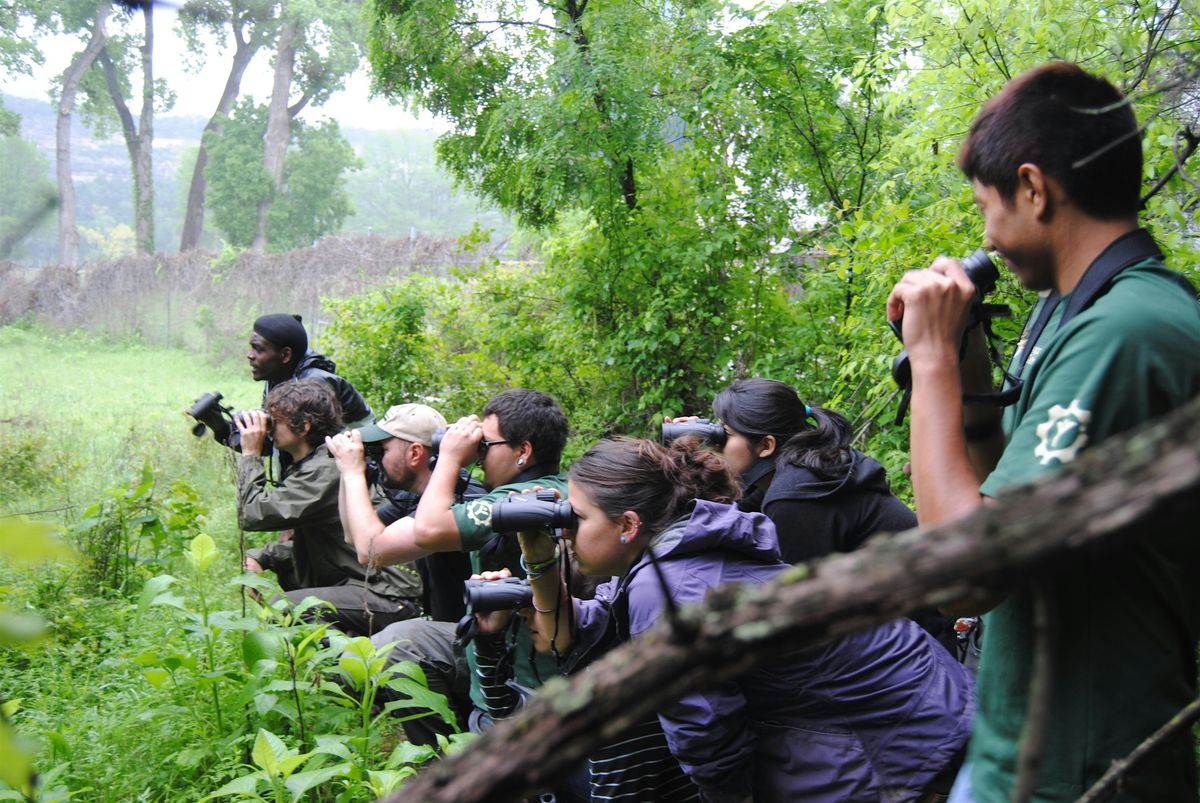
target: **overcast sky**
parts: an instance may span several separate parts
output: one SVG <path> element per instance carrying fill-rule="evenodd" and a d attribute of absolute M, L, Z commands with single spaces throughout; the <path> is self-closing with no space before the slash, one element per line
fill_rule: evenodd
<path fill-rule="evenodd" d="M 155 72 L 157 78 L 165 79 L 176 94 L 176 103 L 170 115 L 193 115 L 207 119 L 214 111 L 228 71 L 229 52 L 213 46 L 200 73 L 189 72 L 185 69 L 186 55 L 182 40 L 174 33 L 175 11 L 164 4 L 155 8 Z M 346 89 L 337 93 L 320 109 L 308 108 L 301 114 L 305 119 L 315 120 L 325 116 L 332 116 L 344 127 L 377 129 L 418 128 L 443 131 L 447 127 L 428 115 L 418 118 L 403 109 L 378 99 L 369 100 L 369 82 L 365 66 L 347 81 Z M 79 40 L 69 37 L 53 37 L 42 42 L 45 64 L 36 69 L 32 78 L 21 76 L 0 78 L 0 86 L 5 94 L 48 100 L 51 80 L 63 72 L 74 54 L 82 46 Z M 255 55 L 242 80 L 242 96 L 250 95 L 264 103 L 269 99 L 271 80 L 270 52 L 261 51 Z M 134 22 L 135 28 L 140 28 L 140 18 Z"/>

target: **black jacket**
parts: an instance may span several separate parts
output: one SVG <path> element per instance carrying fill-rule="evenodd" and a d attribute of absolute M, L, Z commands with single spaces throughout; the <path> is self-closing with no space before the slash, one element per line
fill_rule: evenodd
<path fill-rule="evenodd" d="M 874 533 L 899 532 L 918 526 L 914 512 L 892 493 L 883 468 L 876 460 L 853 449 L 849 472 L 837 479 L 823 479 L 809 469 L 779 462 L 764 495 L 760 495 L 762 511 L 775 523 L 783 560 L 792 564 L 812 560 L 835 552 L 846 553 L 859 549 Z M 953 620 L 930 607 L 913 610 L 907 614 L 953 654 L 954 642 Z M 755 493 L 750 492 L 739 505 L 754 504 Z"/>
<path fill-rule="evenodd" d="M 337 375 L 335 363 L 326 356 L 316 353 L 309 349 L 290 378 L 294 380 L 308 378 L 324 380 L 329 384 L 341 406 L 343 420 L 349 425 L 361 422 L 368 423 L 374 419 L 373 411 L 354 386 L 345 379 Z M 264 387 L 263 404 L 265 410 L 267 394 L 271 386 Z"/>
<path fill-rule="evenodd" d="M 861 546 L 867 538 L 878 532 L 896 532 L 916 527 L 916 515 L 900 500 L 892 494 L 883 467 L 876 461 L 854 449 L 849 471 L 842 477 L 833 480 L 821 478 L 809 469 L 779 462 L 760 508 L 776 525 L 783 559 L 789 563 L 798 563 L 836 552 L 850 552 Z"/>
<path fill-rule="evenodd" d="M 465 615 L 464 582 L 472 573 L 469 554 L 465 552 L 434 552 L 414 562 L 423 582 L 422 608 L 434 621 L 457 622 Z M 387 490 L 388 502 L 376 509 L 376 513 L 385 526 L 414 513 L 420 496 L 407 491 Z M 483 496 L 487 493 L 480 483 L 461 470 L 455 493 L 455 502 L 459 503 Z"/>

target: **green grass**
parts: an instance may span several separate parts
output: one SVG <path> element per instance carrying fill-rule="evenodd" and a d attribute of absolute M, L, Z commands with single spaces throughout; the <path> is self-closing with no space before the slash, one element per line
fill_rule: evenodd
<path fill-rule="evenodd" d="M 184 351 L 102 341 L 86 334 L 70 335 L 10 327 L 0 329 L 0 364 L 5 368 L 0 390 L 0 513 L 55 509 L 60 521 L 69 522 L 73 510 L 92 501 L 106 488 L 135 476 L 148 456 L 161 482 L 185 478 L 206 495 L 224 494 L 232 511 L 232 473 L 225 469 L 229 454 L 209 439 L 193 439 L 183 412 L 201 393 L 220 389 L 235 408 L 258 407 L 262 385 L 251 380 L 245 365 L 213 365 L 201 356 Z M 33 476 L 21 476 L 23 468 Z"/>
<path fill-rule="evenodd" d="M 243 364 L 216 365 L 193 353 L 15 327 L 0 328 L 0 364 L 5 367 L 0 389 L 0 515 L 42 511 L 37 518 L 69 527 L 113 485 L 136 484 L 147 459 L 155 472 L 155 494 L 169 495 L 172 483 L 181 479 L 195 488 L 206 511 L 201 526 L 219 545 L 221 576 L 230 577 L 239 572 L 232 454 L 209 439 L 195 439 L 182 412 L 201 393 L 219 389 L 236 408 L 258 406 L 261 390 Z M 171 649 L 181 636 L 176 623 L 160 609 L 139 612 L 135 597 L 101 593 L 85 583 L 86 573 L 78 562 L 22 570 L 0 562 L 0 597 L 10 609 L 38 612 L 48 624 L 43 640 L 23 649 L 0 648 L 0 696 L 20 703 L 13 721 L 36 751 L 39 770 L 53 778 L 49 786 L 72 790 L 78 800 L 128 801 L 196 799 L 212 789 L 212 779 L 230 771 L 238 757 L 236 749 L 200 762 L 187 749 L 208 739 L 199 723 L 180 714 L 147 682 L 134 658 L 148 649 Z M 222 584 L 220 605 L 235 607 L 238 593 Z M 187 577 L 185 564 L 177 555 L 167 572 Z"/>

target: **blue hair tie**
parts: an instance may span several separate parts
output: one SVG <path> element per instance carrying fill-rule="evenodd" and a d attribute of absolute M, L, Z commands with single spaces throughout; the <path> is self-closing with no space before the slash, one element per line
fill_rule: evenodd
<path fill-rule="evenodd" d="M 813 417 L 812 413 L 812 409 L 809 405 L 805 404 L 805 408 L 806 414 L 805 419 L 809 419 Z"/>

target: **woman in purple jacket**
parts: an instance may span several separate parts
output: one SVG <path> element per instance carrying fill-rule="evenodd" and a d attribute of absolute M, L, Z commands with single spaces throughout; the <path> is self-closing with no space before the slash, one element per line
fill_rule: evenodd
<path fill-rule="evenodd" d="M 690 694 L 658 712 L 670 751 L 707 801 L 921 801 L 954 769 L 967 740 L 974 703 L 971 675 L 910 620 L 902 620 L 780 656 L 776 662 L 711 689 Z M 664 585 L 675 604 L 700 602 L 711 589 L 726 583 L 767 583 L 784 571 L 774 527 L 764 515 L 737 510 L 738 487 L 721 456 L 686 442 L 665 448 L 648 441 L 600 441 L 571 467 L 568 496 L 579 521 L 567 534 L 582 572 L 615 576 L 589 602 L 569 598 L 561 581 L 554 543 L 545 535 L 521 535 L 523 557 L 533 589 L 537 628 L 575 668 L 655 625 L 664 610 Z"/>

